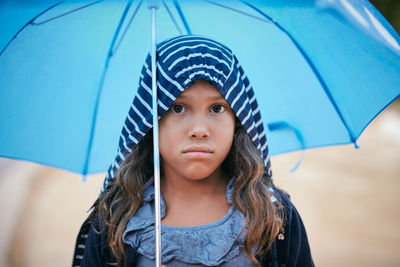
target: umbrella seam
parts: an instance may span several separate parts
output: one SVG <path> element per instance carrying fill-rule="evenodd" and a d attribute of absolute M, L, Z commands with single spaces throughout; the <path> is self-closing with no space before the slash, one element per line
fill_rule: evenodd
<path fill-rule="evenodd" d="M 132 15 L 128 23 L 128 24 L 122 34 L 117 43 L 114 47 L 111 53 L 111 55 L 114 55 L 117 51 L 122 42 L 126 35 L 126 34 L 130 27 L 132 23 L 132 22 L 136 15 L 143 2 L 143 1 L 144 0 L 140 1 L 138 5 Z"/>
<path fill-rule="evenodd" d="M 88 7 L 92 5 L 96 4 L 103 1 L 104 0 L 100 0 L 88 4 L 84 6 L 79 7 L 61 14 L 50 18 L 37 23 L 33 21 L 32 20 L 32 25 L 37 26 L 41 25 L 46 23 L 57 19 L 75 12 Z"/>
<path fill-rule="evenodd" d="M 162 0 L 163 4 L 167 11 L 170 17 L 178 31 L 179 34 L 182 35 L 182 32 L 178 24 L 169 8 L 164 0 L 163 1 Z"/>
<path fill-rule="evenodd" d="M 287 35 L 301 54 L 313 72 L 320 84 L 332 105 L 339 117 L 346 129 L 349 135 L 350 141 L 355 144 L 356 139 L 339 108 L 336 104 L 333 97 L 330 92 L 326 84 L 309 57 L 307 55 L 300 45 L 288 31 L 262 11 L 254 6 L 242 0 L 242 2 L 252 8 L 259 13 L 272 21 L 273 25 L 274 25 L 280 30 Z"/>
<path fill-rule="evenodd" d="M 255 16 L 241 10 L 236 9 L 222 4 L 207 0 L 202 0 L 205 2 L 212 4 L 216 6 L 230 10 L 238 13 L 249 17 L 258 20 L 268 23 L 271 23 L 271 20 L 269 19 L 266 20 L 266 19 Z"/>
<path fill-rule="evenodd" d="M 177 0 L 175 0 L 173 1 L 176 9 L 181 19 L 183 24 L 184 24 L 186 31 L 188 35 L 192 35 L 192 33 L 185 17 Z"/>
<path fill-rule="evenodd" d="M 0 53 L 0 57 L 4 52 L 9 46 L 17 37 L 27 26 L 32 25 L 33 21 L 50 10 L 54 8 L 60 4 L 62 3 L 62 1 L 53 5 L 41 12 L 37 15 L 34 17 L 17 31 L 17 33 L 11 38 L 7 44 L 2 50 Z"/>
<path fill-rule="evenodd" d="M 121 18 L 114 34 L 107 56 L 105 64 L 101 78 L 98 92 L 96 98 L 95 104 L 95 108 L 93 114 L 92 124 L 89 139 L 88 147 L 84 165 L 83 168 L 83 175 L 86 175 L 88 173 L 89 165 L 89 160 L 93 143 L 94 133 L 95 125 L 96 127 L 98 109 L 99 105 L 100 98 L 102 91 L 105 78 L 108 68 L 109 62 L 112 56 L 112 51 L 114 47 L 116 40 L 121 29 L 122 25 L 131 6 L 132 2 L 132 0 L 130 0 L 127 4 L 125 8 Z"/>

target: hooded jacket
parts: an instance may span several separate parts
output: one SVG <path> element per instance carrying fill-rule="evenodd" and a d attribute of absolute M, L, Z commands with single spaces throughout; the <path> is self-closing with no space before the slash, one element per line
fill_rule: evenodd
<path fill-rule="evenodd" d="M 179 95 L 183 91 L 192 85 L 196 79 L 203 79 L 209 82 L 217 88 L 230 105 L 236 116 L 247 132 L 263 159 L 267 178 L 272 176 L 266 137 L 257 102 L 254 92 L 247 77 L 233 52 L 227 47 L 220 43 L 205 37 L 189 35 L 191 36 L 180 36 L 164 41 L 158 45 L 156 54 L 157 60 L 158 117 L 161 118 Z M 151 58 L 149 54 L 142 69 L 138 89 L 121 132 L 117 154 L 107 173 L 103 186 L 103 191 L 114 177 L 125 158 L 148 132 L 152 127 Z M 274 189 L 274 197 L 285 207 L 285 223 L 284 231 L 274 243 L 268 255 L 258 255 L 263 266 L 313 266 L 311 255 L 304 227 L 299 215 L 286 194 L 282 191 Z M 73 266 L 103 266 L 107 263 L 113 262 L 114 258 L 108 247 L 106 233 L 98 234 L 94 231 L 92 226 L 96 226 L 96 222 L 91 220 L 90 215 L 83 225 L 77 239 L 77 243 L 73 262 Z M 128 266 L 134 266 L 136 254 L 132 247 L 127 246 Z M 84 254 L 85 260 L 81 262 Z"/>

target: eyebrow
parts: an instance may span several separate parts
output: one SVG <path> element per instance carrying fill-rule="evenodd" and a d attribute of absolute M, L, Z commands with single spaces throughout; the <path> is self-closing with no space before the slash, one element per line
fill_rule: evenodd
<path fill-rule="evenodd" d="M 217 95 L 213 96 L 207 97 L 207 99 L 212 100 L 227 100 L 221 95 Z M 188 96 L 182 93 L 178 98 L 183 98 L 183 99 L 188 97 Z"/>

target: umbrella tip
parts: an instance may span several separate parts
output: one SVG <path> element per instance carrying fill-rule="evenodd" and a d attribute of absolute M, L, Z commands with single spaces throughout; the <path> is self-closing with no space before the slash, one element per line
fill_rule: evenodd
<path fill-rule="evenodd" d="M 86 182 L 87 180 L 87 176 L 86 175 L 82 175 L 81 180 L 82 182 Z"/>
<path fill-rule="evenodd" d="M 356 142 L 358 141 L 354 141 L 354 145 L 355 149 L 359 149 L 360 147 L 358 143 Z"/>
<path fill-rule="evenodd" d="M 292 173 L 296 171 L 301 164 L 304 156 L 305 150 L 303 149 L 302 151 L 299 159 L 295 165 L 295 166 L 290 169 L 290 173 Z"/>

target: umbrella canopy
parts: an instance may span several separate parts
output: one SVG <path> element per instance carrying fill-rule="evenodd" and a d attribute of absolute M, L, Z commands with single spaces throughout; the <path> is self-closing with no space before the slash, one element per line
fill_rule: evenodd
<path fill-rule="evenodd" d="M 355 142 L 363 130 L 378 113 L 400 95 L 400 38 L 388 23 L 368 1 L 358 0 L 321 1 L 317 0 L 291 1 L 272 0 L 268 1 L 160 1 L 157 11 L 157 41 L 183 34 L 206 35 L 227 45 L 235 52 L 254 87 L 263 117 L 271 155 L 302 149 Z M 3 1 L 0 6 L 0 156 L 29 160 L 84 174 L 105 171 L 113 159 L 117 147 L 119 134 L 137 87 L 141 66 L 151 46 L 151 14 L 146 1 L 79 1 L 65 2 L 39 1 L 33 5 L 25 2 Z"/>

